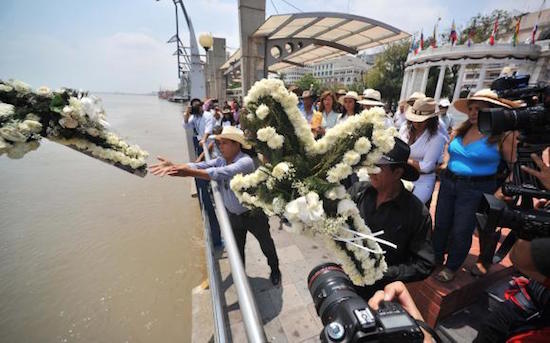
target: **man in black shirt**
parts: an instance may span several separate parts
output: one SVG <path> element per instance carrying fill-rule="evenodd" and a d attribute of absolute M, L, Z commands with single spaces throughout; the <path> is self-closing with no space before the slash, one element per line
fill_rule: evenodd
<path fill-rule="evenodd" d="M 395 138 L 395 147 L 376 164 L 380 172 L 370 174 L 370 182 L 357 182 L 349 190 L 353 200 L 357 203 L 361 216 L 373 233 L 381 230 L 385 231 L 380 237 L 396 244 L 398 249 L 386 248 L 385 259 L 388 265 L 388 270 L 384 273 L 384 277 L 373 285 L 365 288 L 363 296 L 370 297 L 377 289 L 383 289 L 384 285 L 397 280 L 405 282 L 419 281 L 429 276 L 434 268 L 435 259 L 431 241 L 432 220 L 428 210 L 421 201 L 403 186 L 401 179 L 415 181 L 419 176 L 419 172 L 412 166 L 407 163 L 410 152 L 408 145 L 399 138 Z"/>

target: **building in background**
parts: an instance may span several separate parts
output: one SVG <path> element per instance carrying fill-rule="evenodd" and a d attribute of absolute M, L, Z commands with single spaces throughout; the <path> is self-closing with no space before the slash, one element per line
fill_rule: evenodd
<path fill-rule="evenodd" d="M 449 44 L 434 48 L 430 47 L 417 53 L 409 53 L 407 60 L 400 98 L 404 99 L 414 92 L 419 91 L 433 97 L 438 100 L 441 96 L 446 70 L 453 68 L 458 70 L 457 78 L 452 95 L 452 99 L 466 96 L 469 92 L 489 87 L 494 80 L 500 76 L 504 67 L 508 67 L 511 72 L 531 75 L 530 83 L 550 80 L 550 9 L 524 14 L 521 21 L 517 44 L 512 44 L 513 29 L 509 34 L 503 36 L 493 45 L 486 43 L 453 46 Z M 438 82 L 433 94 L 426 89 L 429 72 L 431 68 L 438 68 L 439 72 Z M 538 27 L 535 37 L 535 42 L 531 43 L 533 28 L 537 22 Z"/>

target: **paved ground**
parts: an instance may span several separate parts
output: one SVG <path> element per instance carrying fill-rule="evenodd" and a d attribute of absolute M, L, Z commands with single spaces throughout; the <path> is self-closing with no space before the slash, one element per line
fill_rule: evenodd
<path fill-rule="evenodd" d="M 269 279 L 270 269 L 257 241 L 252 235 L 248 234 L 246 249 L 246 271 L 257 302 L 258 307 L 261 313 L 266 335 L 269 342 L 319 342 L 318 337 L 322 328 L 320 320 L 317 315 L 307 288 L 307 277 L 310 271 L 319 264 L 336 260 L 319 239 L 292 234 L 280 228 L 278 218 L 270 218 L 272 236 L 277 248 L 282 276 L 281 286 L 276 288 L 271 283 Z M 237 295 L 230 273 L 229 261 L 225 251 L 218 258 L 225 298 L 225 308 L 233 342 L 247 342 L 246 334 L 238 304 Z M 212 315 L 210 294 L 208 290 L 202 291 L 197 288 L 193 295 L 193 342 L 204 342 L 212 340 Z"/>

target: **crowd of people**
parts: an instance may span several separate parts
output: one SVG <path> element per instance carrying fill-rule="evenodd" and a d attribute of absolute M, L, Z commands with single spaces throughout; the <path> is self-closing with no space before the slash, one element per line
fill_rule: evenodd
<path fill-rule="evenodd" d="M 318 97 L 310 90 L 302 91 L 294 87 L 289 89 L 300 97 L 299 107 L 314 136 L 320 138 L 329 129 L 366 109 L 381 107 L 386 111 L 386 127 L 395 127 L 399 132 L 394 148 L 379 160 L 376 168 L 369 172 L 369 181 L 360 183 L 356 177 L 345 181 L 348 191 L 360 210 L 360 214 L 372 231 L 385 230 L 380 238 L 396 243 L 400 249 L 388 251 L 385 256 L 388 267 L 383 278 L 374 285 L 359 289 L 365 298 L 380 297 L 376 292 L 386 288 L 395 295 L 396 289 L 402 294 L 400 282 L 419 281 L 431 276 L 441 283 L 452 282 L 468 256 L 476 226 L 475 214 L 484 192 L 505 199 L 498 188 L 506 178 L 506 173 L 515 160 L 517 135 L 514 131 L 492 136 L 480 132 L 477 124 L 479 111 L 488 108 L 511 108 L 519 106 L 516 102 L 500 98 L 493 90 L 483 88 L 464 99 L 457 99 L 451 104 L 448 99 L 436 100 L 416 91 L 399 104 L 394 114 L 383 101 L 379 90 L 367 89 L 360 95 L 354 91 L 325 91 Z M 223 246 L 208 187 L 208 180 L 218 181 L 243 262 L 246 233 L 250 232 L 257 238 L 271 268 L 271 282 L 278 286 L 281 280 L 276 249 L 270 234 L 267 218 L 261 211 L 250 211 L 241 205 L 229 187 L 229 180 L 238 173 L 250 173 L 255 169 L 253 159 L 245 153 L 250 148 L 240 127 L 240 105 L 235 101 L 219 105 L 213 100 L 193 99 L 184 115 L 184 127 L 194 129 L 193 140 L 198 159 L 192 163 L 178 164 L 159 157 L 160 163 L 151 167 L 152 174 L 194 177 L 205 209 L 208 213 L 215 246 Z M 477 277 L 487 274 L 499 238 L 496 234 L 479 232 L 481 251 L 478 262 L 469 269 Z M 429 211 L 438 179 L 440 183 L 433 219 Z M 203 146 L 204 142 L 214 157 L 209 162 L 203 161 Z M 451 107 L 466 118 L 462 123 L 447 112 Z M 402 180 L 413 182 L 412 191 L 406 188 Z"/>

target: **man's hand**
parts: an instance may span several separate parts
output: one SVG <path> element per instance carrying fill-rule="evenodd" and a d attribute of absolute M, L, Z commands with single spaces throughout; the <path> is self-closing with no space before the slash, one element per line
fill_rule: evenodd
<path fill-rule="evenodd" d="M 157 158 L 160 162 L 160 163 L 152 165 L 149 167 L 149 171 L 154 175 L 161 176 L 161 177 L 167 175 L 172 170 L 175 165 L 174 163 L 165 158 L 158 156 Z"/>
<path fill-rule="evenodd" d="M 531 157 L 540 170 L 538 171 L 531 168 L 525 166 L 521 166 L 521 169 L 527 173 L 534 176 L 538 178 L 539 180 L 547 190 L 550 190 L 550 166 L 546 165 L 539 156 L 535 154 L 531 154 Z"/>
<path fill-rule="evenodd" d="M 380 290 L 375 293 L 372 298 L 369 299 L 368 304 L 373 310 L 378 310 L 380 302 L 385 301 L 397 301 L 414 319 L 423 321 L 423 318 L 415 304 L 405 285 L 400 280 L 389 284 L 385 286 L 384 291 Z M 424 338 L 424 342 L 432 342 L 431 336 L 423 328 Z"/>
<path fill-rule="evenodd" d="M 191 111 L 191 106 L 187 106 L 185 111 L 184 114 L 184 121 L 187 123 L 189 119 Z"/>
<path fill-rule="evenodd" d="M 191 169 L 186 165 L 188 164 L 179 164 L 171 167 L 171 168 L 166 174 L 166 175 L 173 176 L 178 176 L 182 177 L 191 176 L 190 171 Z"/>

